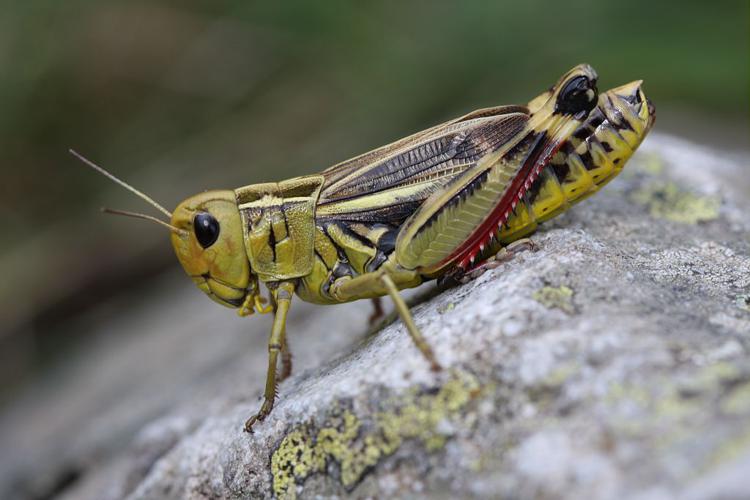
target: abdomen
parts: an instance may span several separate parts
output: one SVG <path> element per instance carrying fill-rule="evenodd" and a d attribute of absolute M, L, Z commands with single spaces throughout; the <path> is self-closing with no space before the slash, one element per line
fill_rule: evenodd
<path fill-rule="evenodd" d="M 595 110 L 590 119 L 568 140 L 563 145 L 523 197 L 508 220 L 498 232 L 498 242 L 504 245 L 529 235 L 537 228 L 538 224 L 554 217 L 594 193 L 620 173 L 625 163 L 632 155 L 638 144 L 629 144 L 605 118 L 599 110 Z"/>

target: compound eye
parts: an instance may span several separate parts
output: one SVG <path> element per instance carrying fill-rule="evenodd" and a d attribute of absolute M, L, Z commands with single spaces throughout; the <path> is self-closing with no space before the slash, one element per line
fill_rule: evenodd
<path fill-rule="evenodd" d="M 577 115 L 590 112 L 595 106 L 597 102 L 598 94 L 595 83 L 585 76 L 578 76 L 567 83 L 560 93 L 557 100 L 556 107 L 557 112 L 566 114 Z"/>
<path fill-rule="evenodd" d="M 218 220 L 210 214 L 205 212 L 201 212 L 196 214 L 193 221 L 194 231 L 199 244 L 205 249 L 211 246 L 218 238 L 220 231 L 220 226 Z"/>

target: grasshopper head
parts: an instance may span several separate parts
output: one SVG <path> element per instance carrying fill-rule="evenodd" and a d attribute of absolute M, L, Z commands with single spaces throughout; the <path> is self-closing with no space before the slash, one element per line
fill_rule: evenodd
<path fill-rule="evenodd" d="M 172 243 L 179 261 L 186 272 L 201 290 L 219 304 L 239 309 L 239 314 L 243 316 L 256 312 L 265 313 L 272 309 L 260 295 L 257 275 L 252 273 L 245 249 L 242 222 L 234 191 L 227 190 L 207 191 L 189 198 L 180 203 L 172 213 L 146 194 L 71 149 L 70 153 L 90 167 L 148 203 L 170 219 L 170 221 L 141 213 L 103 208 L 102 212 L 136 218 L 159 224 L 170 230 Z"/>
<path fill-rule="evenodd" d="M 193 280 L 199 288 L 215 301 L 225 306 L 237 308 L 242 306 L 251 288 L 255 291 L 257 280 L 251 280 L 251 271 L 245 250 L 243 233 L 240 215 L 233 191 L 209 191 L 190 197 L 179 204 L 172 214 L 171 223 L 178 231 L 172 231 L 171 240 L 177 257 L 186 272 Z"/>

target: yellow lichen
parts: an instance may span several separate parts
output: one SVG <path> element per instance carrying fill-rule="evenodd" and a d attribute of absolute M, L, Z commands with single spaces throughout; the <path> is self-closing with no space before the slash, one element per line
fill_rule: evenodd
<path fill-rule="evenodd" d="M 452 311 L 455 307 L 454 303 L 451 302 L 442 306 L 438 307 L 438 312 L 441 314 Z"/>
<path fill-rule="evenodd" d="M 636 170 L 647 174 L 653 176 L 657 176 L 662 174 L 664 170 L 664 164 L 663 160 L 659 154 L 655 153 L 649 154 L 644 154 L 644 158 Z"/>
<path fill-rule="evenodd" d="M 296 486 L 315 473 L 323 472 L 330 463 L 336 463 L 340 471 L 340 481 L 344 487 L 351 488 L 359 481 L 367 470 L 376 465 L 379 460 L 395 452 L 406 439 L 418 439 L 429 452 L 444 447 L 446 437 L 438 431 L 438 424 L 453 417 L 473 398 L 479 394 L 479 384 L 475 377 L 464 372 L 457 372 L 436 392 L 427 392 L 417 387 L 391 398 L 380 405 L 383 409 L 369 416 L 358 417 L 348 409 L 334 408 L 323 426 L 316 430 L 307 424 L 296 427 L 286 434 L 271 458 L 274 494 L 280 498 L 296 498 Z"/>
<path fill-rule="evenodd" d="M 750 312 L 750 294 L 741 294 L 736 296 L 735 301 L 737 307 L 745 311 Z"/>
<path fill-rule="evenodd" d="M 631 196 L 632 200 L 639 204 L 646 206 L 653 217 L 682 223 L 693 224 L 716 219 L 719 215 L 720 199 L 715 196 L 702 196 L 683 190 L 673 182 L 654 182 L 634 192 Z"/>
<path fill-rule="evenodd" d="M 714 451 L 705 465 L 705 469 L 709 470 L 725 463 L 730 462 L 747 453 L 750 448 L 750 429 L 746 429 L 746 431 L 742 434 L 726 440 L 718 447 Z"/>
<path fill-rule="evenodd" d="M 727 415 L 736 416 L 744 416 L 750 414 L 750 382 L 745 381 L 745 376 L 738 366 L 725 362 L 717 362 L 704 368 L 687 379 L 675 384 L 668 378 L 659 381 L 651 380 L 648 386 L 632 384 L 625 385 L 613 384 L 610 388 L 606 401 L 610 405 L 636 405 L 646 417 L 635 419 L 629 417 L 621 420 L 614 419 L 613 423 L 619 432 L 625 435 L 641 436 L 656 424 L 663 425 L 668 424 L 669 432 L 662 432 L 656 437 L 660 444 L 668 445 L 682 439 L 689 439 L 694 431 L 693 422 L 706 410 L 706 399 L 708 395 L 719 394 L 718 404 L 714 406 Z M 660 388 L 652 391 L 649 386 Z"/>
<path fill-rule="evenodd" d="M 320 469 L 322 465 L 316 453 L 309 433 L 304 427 L 300 427 L 287 434 L 277 450 L 273 455 L 271 461 L 271 469 L 274 479 L 274 489 L 278 497 L 287 496 L 293 499 L 295 491 L 295 478 L 303 478 Z"/>
<path fill-rule="evenodd" d="M 543 305 L 548 308 L 556 308 L 570 314 L 575 313 L 575 308 L 572 300 L 573 294 L 573 290 L 566 286 L 563 285 L 559 287 L 546 286 L 536 291 L 532 294 L 532 298 Z"/>
<path fill-rule="evenodd" d="M 541 385 L 548 388 L 556 388 L 561 386 L 570 378 L 580 372 L 580 365 L 573 363 L 568 363 L 560 366 L 551 371 L 541 382 Z"/>
<path fill-rule="evenodd" d="M 701 370 L 696 379 L 696 382 L 701 388 L 705 389 L 715 387 L 716 385 L 737 379 L 741 375 L 741 371 L 737 366 L 725 361 L 720 361 L 707 366 Z"/>
<path fill-rule="evenodd" d="M 733 389 L 721 403 L 721 409 L 728 414 L 742 415 L 750 413 L 750 383 L 744 383 Z"/>
<path fill-rule="evenodd" d="M 638 161 L 634 161 L 628 164 L 628 167 L 624 169 L 620 175 L 621 178 L 629 180 L 646 177 L 656 178 L 663 177 L 665 169 L 665 162 L 660 154 L 653 152 L 638 151 L 637 155 Z"/>

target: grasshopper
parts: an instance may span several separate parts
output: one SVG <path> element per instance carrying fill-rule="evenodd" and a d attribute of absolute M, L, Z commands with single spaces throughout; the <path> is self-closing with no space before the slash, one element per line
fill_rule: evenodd
<path fill-rule="evenodd" d="M 269 355 L 263 405 L 244 425 L 247 432 L 271 412 L 276 395 L 278 357 L 283 362 L 279 380 L 291 374 L 291 362 L 285 325 L 293 294 L 308 302 L 327 305 L 390 295 L 411 338 L 433 370 L 441 369 L 436 356 L 416 325 L 399 291 L 433 279 L 450 280 L 474 275 L 509 244 L 525 238 L 540 224 L 594 193 L 618 174 L 651 128 L 655 113 L 638 80 L 599 94 L 596 71 L 583 63 L 566 72 L 553 87 L 525 104 L 480 109 L 340 163 L 317 174 L 223 190 L 207 191 L 183 200 L 172 214 L 152 199 L 71 150 L 80 159 L 156 207 L 170 222 L 142 214 L 113 210 L 104 211 L 151 220 L 167 227 L 179 262 L 195 284 L 215 302 L 238 310 L 240 316 L 272 312 L 275 316 L 268 343 Z M 270 304 L 261 295 L 260 282 L 269 290 Z"/>

